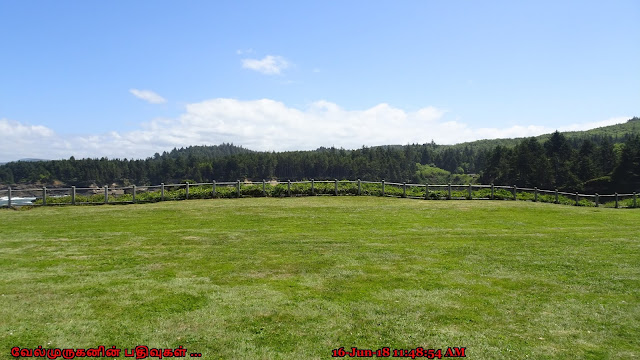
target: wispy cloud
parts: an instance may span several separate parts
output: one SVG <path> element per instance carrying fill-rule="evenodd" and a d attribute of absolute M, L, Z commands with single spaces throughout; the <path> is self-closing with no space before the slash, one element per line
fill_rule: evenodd
<path fill-rule="evenodd" d="M 290 62 L 283 57 L 279 56 L 268 55 L 261 59 L 242 59 L 242 67 L 248 69 L 260 72 L 264 74 L 270 75 L 274 75 L 281 74 L 282 71 L 290 66 Z"/>
<path fill-rule="evenodd" d="M 45 158 L 49 159 L 74 157 L 144 158 L 175 147 L 208 144 L 232 143 L 256 150 L 307 150 L 330 145 L 347 148 L 392 144 L 425 143 L 433 140 L 439 144 L 450 144 L 481 139 L 534 136 L 555 131 L 555 128 L 531 125 L 520 125 L 503 128 L 492 127 L 474 128 L 463 122 L 447 120 L 447 110 L 430 106 L 414 111 L 408 111 L 383 103 L 364 110 L 347 110 L 332 102 L 317 101 L 302 109 L 290 107 L 281 102 L 268 99 L 245 101 L 223 98 L 217 98 L 187 105 L 183 114 L 173 119 L 157 119 L 141 124 L 137 130 L 123 132 L 117 131 L 100 134 L 79 135 L 58 134 L 45 126 L 27 124 L 0 118 L 0 133 L 8 135 L 6 141 L 0 142 L 0 162 L 22 158 Z M 617 117 L 598 122 L 558 126 L 559 131 L 582 130 L 625 122 L 630 117 Z"/>
<path fill-rule="evenodd" d="M 150 90 L 149 90 L 130 89 L 129 92 L 138 98 L 139 98 L 153 104 L 158 104 L 165 103 L 167 100 L 158 94 Z"/>

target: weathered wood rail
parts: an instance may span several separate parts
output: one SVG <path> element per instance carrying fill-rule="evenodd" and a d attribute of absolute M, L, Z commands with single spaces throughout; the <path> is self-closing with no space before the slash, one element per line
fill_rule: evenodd
<path fill-rule="evenodd" d="M 366 195 L 439 200 L 443 199 L 490 200 L 527 200 L 536 202 L 540 201 L 584 206 L 639 207 L 636 192 L 625 194 L 584 194 L 542 189 L 500 185 L 458 184 L 420 184 L 379 181 L 345 180 L 317 180 L 279 182 L 275 181 L 249 182 L 225 182 L 164 184 L 148 186 L 141 186 L 76 188 L 75 186 L 64 188 L 52 188 L 14 189 L 10 187 L 0 190 L 0 207 L 8 207 L 24 205 L 15 201 L 19 199 L 34 199 L 34 206 L 133 203 L 173 200 L 184 200 L 192 198 L 249 197 L 279 197 L 333 195 Z"/>

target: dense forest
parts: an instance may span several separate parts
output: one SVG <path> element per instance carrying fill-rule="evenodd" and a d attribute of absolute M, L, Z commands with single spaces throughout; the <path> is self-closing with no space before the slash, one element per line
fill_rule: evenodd
<path fill-rule="evenodd" d="M 138 160 L 118 159 L 75 159 L 27 162 L 23 161 L 13 162 L 0 166 L 0 183 L 5 185 L 18 184 L 47 184 L 58 183 L 81 186 L 112 184 L 153 184 L 189 181 L 200 182 L 245 179 L 253 180 L 270 179 L 356 179 L 418 182 L 422 183 L 467 182 L 493 183 L 574 191 L 598 192 L 617 191 L 640 191 L 640 118 L 635 117 L 626 123 L 583 132 L 555 133 L 532 138 L 487 140 L 454 145 L 438 145 L 434 143 L 380 146 L 349 150 L 333 148 L 320 148 L 312 151 L 256 152 L 231 144 L 212 146 L 193 146 L 156 154 L 152 157 Z"/>

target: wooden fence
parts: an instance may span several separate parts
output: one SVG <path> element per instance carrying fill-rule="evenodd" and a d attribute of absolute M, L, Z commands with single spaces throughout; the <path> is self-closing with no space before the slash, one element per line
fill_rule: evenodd
<path fill-rule="evenodd" d="M 378 182 L 355 180 L 288 181 L 284 182 L 271 181 L 253 182 L 225 182 L 170 184 L 164 184 L 149 186 L 102 187 L 80 188 L 75 187 L 61 188 L 13 189 L 9 188 L 0 190 L 0 207 L 8 207 L 24 205 L 44 206 L 51 205 L 114 204 L 139 203 L 172 200 L 183 200 L 195 198 L 266 197 L 316 196 L 325 195 L 366 195 L 439 200 L 465 199 L 470 200 L 513 200 L 538 201 L 581 206 L 604 206 L 617 208 L 624 207 L 638 208 L 637 196 L 636 192 L 629 194 L 584 194 L 534 188 L 523 188 L 515 186 L 446 184 L 442 185 L 387 182 L 383 180 Z M 25 199 L 34 202 L 29 204 Z"/>

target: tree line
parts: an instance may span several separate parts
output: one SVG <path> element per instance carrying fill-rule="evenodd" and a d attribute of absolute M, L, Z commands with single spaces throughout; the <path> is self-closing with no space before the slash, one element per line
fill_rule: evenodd
<path fill-rule="evenodd" d="M 556 131 L 544 140 L 537 138 L 519 139 L 512 147 L 497 139 L 493 147 L 489 141 L 449 146 L 432 143 L 369 147 L 352 150 L 322 147 L 312 151 L 256 152 L 231 144 L 212 146 L 194 146 L 176 149 L 144 159 L 77 159 L 31 162 L 13 162 L 0 166 L 0 183 L 7 185 L 18 183 L 49 184 L 56 182 L 77 186 L 102 185 L 115 183 L 121 185 L 136 184 L 141 185 L 190 181 L 197 182 L 274 179 L 287 180 L 317 179 L 384 180 L 398 182 L 426 182 L 425 166 L 443 169 L 450 173 L 449 181 L 469 181 L 563 190 L 597 192 L 640 190 L 640 137 L 637 133 L 615 136 L 594 134 L 584 137 L 568 137 Z M 461 174 L 474 174 L 471 176 L 455 176 Z"/>
<path fill-rule="evenodd" d="M 605 136 L 596 141 L 592 139 L 584 139 L 577 144 L 570 142 L 562 133 L 556 132 L 543 144 L 535 138 L 525 139 L 512 148 L 497 146 L 491 151 L 480 179 L 484 183 L 514 184 L 523 187 L 556 188 L 569 191 L 602 192 L 628 192 L 640 190 L 640 135 L 630 136 L 623 143 L 614 143 L 610 137 Z"/>

